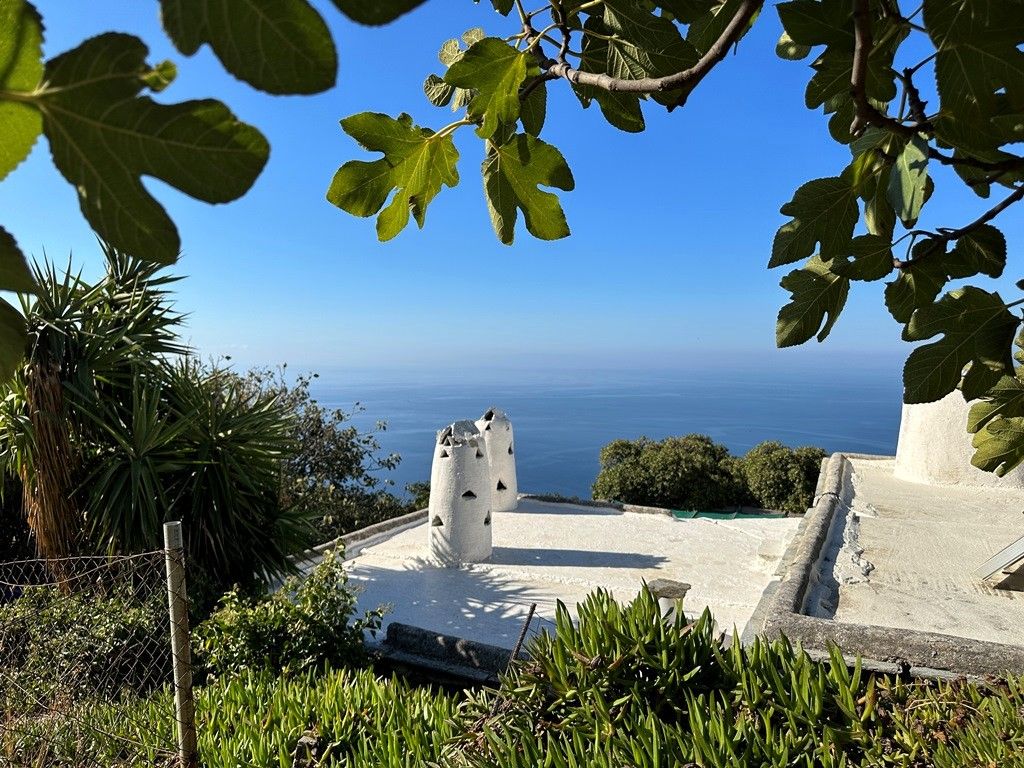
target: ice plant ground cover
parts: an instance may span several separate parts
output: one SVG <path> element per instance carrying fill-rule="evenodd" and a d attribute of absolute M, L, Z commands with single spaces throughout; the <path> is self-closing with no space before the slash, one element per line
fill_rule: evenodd
<path fill-rule="evenodd" d="M 563 607 L 554 632 L 532 640 L 532 659 L 516 664 L 497 689 L 455 693 L 378 676 L 370 669 L 312 668 L 290 674 L 268 669 L 246 669 L 214 680 L 198 690 L 200 754 L 204 766 L 452 766 L 483 767 L 699 765 L 704 766 L 1018 766 L 1024 745 L 1024 680 L 934 682 L 875 675 L 848 666 L 839 653 L 820 663 L 783 640 L 722 649 L 709 613 L 692 624 L 661 617 L 656 600 L 647 591 L 625 606 L 598 591 L 580 606 L 577 624 Z M 137 701 L 131 718 L 120 717 L 111 705 L 83 703 L 79 714 L 98 725 L 91 749 L 96 765 L 126 765 L 117 744 L 148 731 L 170 731 L 165 691 Z M 44 757 L 48 765 L 75 765 L 61 759 L 81 746 L 62 744 L 59 733 L 44 734 L 47 724 L 40 721 L 36 735 L 22 731 L 16 740 L 0 732 L 0 754 L 19 763 Z M 118 735 L 122 741 L 102 737 L 104 732 Z"/>

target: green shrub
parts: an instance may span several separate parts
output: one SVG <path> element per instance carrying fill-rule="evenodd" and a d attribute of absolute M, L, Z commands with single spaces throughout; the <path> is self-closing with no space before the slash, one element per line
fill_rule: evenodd
<path fill-rule="evenodd" d="M 386 489 L 389 484 L 378 478 L 378 471 L 395 469 L 401 459 L 397 454 L 381 455 L 377 435 L 386 429 L 384 422 L 378 422 L 374 430 L 362 433 L 350 423 L 353 413 L 323 407 L 313 395 L 311 387 L 319 375 L 314 373 L 299 374 L 290 382 L 286 377 L 287 365 L 276 368 L 257 368 L 237 377 L 240 385 L 254 396 L 273 398 L 293 417 L 290 432 L 293 448 L 280 466 L 280 499 L 283 507 L 300 509 L 314 527 L 317 542 L 326 542 L 346 533 L 409 512 L 411 507 Z"/>
<path fill-rule="evenodd" d="M 14 522 L 0 531 L 0 552 L 21 550 L 26 539 L 21 521 L 31 519 L 36 529 L 33 542 L 44 557 L 139 552 L 161 547 L 163 521 L 182 520 L 192 582 L 217 596 L 233 584 L 280 578 L 290 572 L 289 556 L 320 540 L 405 511 L 402 503 L 384 491 L 374 472 L 395 467 L 398 456 L 380 456 L 375 431 L 363 433 L 347 422 L 349 414 L 322 408 L 310 394 L 311 374 L 286 382 L 283 369 L 237 374 L 217 364 L 200 363 L 181 340 L 182 317 L 175 312 L 171 287 L 180 279 L 104 246 L 106 273 L 94 281 L 45 263 L 32 270 L 41 290 L 22 298 L 30 339 L 30 356 L 0 395 L 0 467 L 5 483 L 0 523 Z M 317 532 L 315 525 L 329 520 L 329 533 Z M 23 511 L 21 486 L 15 478 L 26 480 Z"/>
<path fill-rule="evenodd" d="M 202 676 L 218 677 L 245 669 L 306 670 L 327 664 L 334 667 L 365 663 L 364 630 L 373 633 L 379 630 L 383 609 L 366 612 L 363 617 L 352 620 L 356 607 L 356 597 L 348 585 L 340 553 L 328 552 L 307 578 L 290 578 L 280 590 L 255 598 L 245 595 L 237 588 L 223 596 L 216 611 L 196 628 L 193 634 L 194 661 Z"/>
<path fill-rule="evenodd" d="M 167 656 L 170 641 L 165 593 L 158 589 L 142 599 L 126 584 L 103 585 L 94 574 L 96 585 L 70 595 L 56 586 L 36 586 L 0 592 L 0 688 L 0 712 L 25 712 L 47 707 L 56 700 L 62 703 L 96 697 L 115 697 L 125 691 L 143 694 L 169 680 L 170 666 Z"/>
<path fill-rule="evenodd" d="M 30 530 L 22 506 L 22 485 L 16 476 L 0 469 L 0 562 L 15 560 L 28 559 L 35 556 L 35 549 Z"/>
<path fill-rule="evenodd" d="M 412 510 L 412 506 L 393 494 L 382 490 L 369 492 L 340 495 L 332 500 L 330 504 L 313 518 L 318 537 L 322 542 L 329 542 L 347 533 L 402 515 Z"/>
<path fill-rule="evenodd" d="M 105 247 L 106 273 L 94 282 L 45 264 L 33 269 L 41 290 L 22 299 L 30 335 L 31 355 L 0 397 L 0 464 L 7 474 L 26 480 L 25 509 L 35 528 L 35 543 L 45 557 L 138 552 L 161 547 L 163 521 L 182 519 L 191 569 L 200 569 L 219 586 L 288 572 L 287 554 L 309 543 L 313 532 L 300 510 L 280 504 L 280 465 L 294 450 L 291 429 L 295 416 L 274 397 L 250 393 L 218 367 L 197 363 L 180 339 L 182 317 L 175 312 L 170 287 L 179 279 L 165 274 L 159 265 L 144 264 Z"/>
<path fill-rule="evenodd" d="M 720 649 L 720 639 L 709 611 L 685 630 L 689 621 L 678 611 L 672 620 L 664 620 L 657 599 L 645 588 L 631 604 L 621 605 L 606 590 L 597 590 L 578 606 L 579 621 L 575 623 L 564 604 L 558 604 L 553 634 L 546 632 L 534 638 L 529 647 L 531 661 L 515 666 L 509 678 L 502 682 L 502 691 L 516 691 L 508 703 L 527 716 L 538 715 L 540 728 L 577 729 L 588 734 L 611 713 L 605 707 L 614 702 L 614 717 L 627 722 L 651 714 L 673 722 L 686 712 L 685 691 L 710 691 L 728 685 L 731 675 Z"/>
<path fill-rule="evenodd" d="M 294 449 L 291 432 L 294 416 L 272 396 L 249 393 L 231 374 L 186 357 L 134 381 L 123 402 L 102 400 L 89 415 L 96 427 L 106 430 L 107 436 L 92 444 L 83 482 L 84 506 L 90 510 L 87 532 L 91 543 L 104 551 L 131 552 L 159 547 L 164 520 L 181 520 L 190 568 L 197 582 L 208 581 L 219 595 L 230 585 L 289 572 L 289 554 L 311 542 L 312 528 L 302 510 L 279 503 L 280 465 Z"/>
<path fill-rule="evenodd" d="M 743 457 L 742 466 L 747 485 L 754 500 L 762 508 L 798 514 L 805 512 L 812 502 L 821 463 L 826 454 L 822 449 L 815 447 L 790 448 L 776 441 L 765 441 L 753 448 Z"/>
<path fill-rule="evenodd" d="M 602 448 L 600 456 L 601 469 L 592 487 L 593 497 L 636 504 L 688 510 L 719 509 L 745 504 L 748 495 L 738 462 L 726 448 L 705 435 L 693 434 L 682 437 L 671 437 L 659 442 L 642 437 L 635 441 L 617 440 Z"/>
<path fill-rule="evenodd" d="M 218 678 L 196 692 L 200 758 L 205 768 L 313 768 L 409 768 L 434 765 L 456 768 L 649 768 L 693 765 L 827 768 L 1019 766 L 1024 752 L 1024 680 L 956 681 L 909 681 L 850 668 L 836 649 L 821 663 L 782 639 L 723 649 L 707 612 L 691 625 L 661 616 L 654 598 L 645 590 L 631 604 L 619 605 L 606 593 L 596 593 L 580 606 L 576 623 L 560 605 L 554 632 L 530 640 L 531 659 L 516 662 L 497 688 L 467 694 L 462 702 L 448 693 L 375 677 L 369 670 L 296 669 L 246 669 Z M 157 763 L 164 758 L 158 750 L 174 743 L 173 701 L 166 688 L 142 700 L 111 703 L 81 702 L 68 718 L 38 717 L 0 730 L 0 762 L 73 768 L 86 764 L 122 767 Z"/>
<path fill-rule="evenodd" d="M 686 510 L 715 510 L 755 504 L 765 509 L 802 513 L 810 506 L 824 451 L 815 447 L 789 448 L 775 441 L 764 442 L 752 449 L 742 459 L 732 456 L 726 447 L 716 443 L 707 436 L 694 434 L 683 437 L 670 437 L 658 442 L 642 437 L 633 441 L 619 439 L 607 445 L 600 452 L 600 471 L 592 487 L 592 497 L 628 503 Z"/>
<path fill-rule="evenodd" d="M 430 492 L 430 485 L 429 481 L 420 481 L 407 484 L 405 489 L 411 497 L 410 507 L 410 511 L 414 511 L 426 508 L 429 504 Z"/>

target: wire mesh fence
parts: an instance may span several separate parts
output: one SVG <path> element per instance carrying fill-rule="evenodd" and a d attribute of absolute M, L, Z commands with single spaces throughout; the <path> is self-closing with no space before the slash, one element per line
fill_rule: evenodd
<path fill-rule="evenodd" d="M 166 553 L 162 550 L 129 556 L 71 558 L 0 563 L 0 766 L 120 766 L 177 764 L 173 678 Z"/>

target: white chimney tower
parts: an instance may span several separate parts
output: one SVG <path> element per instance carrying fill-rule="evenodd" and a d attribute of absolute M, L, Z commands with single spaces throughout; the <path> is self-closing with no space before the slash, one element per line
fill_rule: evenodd
<path fill-rule="evenodd" d="M 453 423 L 438 433 L 432 465 L 430 496 L 428 512 L 429 552 L 431 559 L 445 566 L 453 566 L 486 560 L 492 552 L 490 474 L 482 436 L 473 422 L 466 420 Z"/>
<path fill-rule="evenodd" d="M 516 466 L 514 451 L 514 436 L 511 422 L 504 412 L 496 408 L 490 408 L 475 424 L 482 435 L 490 471 L 490 484 L 492 496 L 491 508 L 493 512 L 503 512 L 514 511 L 518 504 L 518 488 Z"/>

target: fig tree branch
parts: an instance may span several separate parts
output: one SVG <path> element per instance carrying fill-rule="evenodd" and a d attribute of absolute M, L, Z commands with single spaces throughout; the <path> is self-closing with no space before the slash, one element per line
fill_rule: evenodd
<path fill-rule="evenodd" d="M 926 234 L 943 244 L 962 238 L 976 229 L 988 223 L 1001 213 L 1014 204 L 1024 199 L 1024 185 L 1018 187 L 1009 195 L 999 203 L 975 220 L 957 229 L 940 229 L 937 236 L 923 231 L 917 234 Z M 922 259 L 918 258 L 905 260 L 893 259 L 893 266 L 899 269 L 906 269 Z M 932 249 L 927 253 L 945 253 L 945 247 Z"/>
<path fill-rule="evenodd" d="M 550 59 L 544 63 L 546 79 L 563 78 L 576 85 L 594 87 L 613 92 L 647 94 L 678 90 L 682 92 L 677 105 L 682 105 L 689 94 L 714 67 L 724 59 L 730 47 L 738 41 L 763 5 L 765 0 L 744 0 L 719 37 L 699 60 L 691 68 L 666 76 L 635 79 L 616 78 L 606 74 L 583 72 L 564 61 Z"/>
<path fill-rule="evenodd" d="M 851 134 L 858 137 L 870 124 L 907 137 L 912 136 L 927 127 L 925 124 L 907 125 L 879 111 L 869 100 L 866 89 L 868 63 L 873 46 L 869 0 L 854 0 L 854 10 L 853 14 L 855 38 L 854 54 L 852 67 L 850 92 L 857 112 L 850 127 Z M 911 79 L 907 76 L 904 83 Z M 908 94 L 913 93 L 908 88 Z"/>

